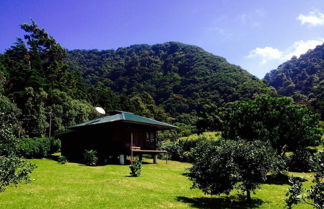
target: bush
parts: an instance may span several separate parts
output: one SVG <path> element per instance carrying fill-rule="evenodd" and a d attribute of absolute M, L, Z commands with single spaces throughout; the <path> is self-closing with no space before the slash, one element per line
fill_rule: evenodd
<path fill-rule="evenodd" d="M 242 139 L 249 141 L 259 140 L 268 143 L 276 150 L 279 155 L 283 156 L 287 152 L 305 149 L 309 146 L 314 146 L 318 145 L 321 139 L 321 136 L 319 128 L 319 115 L 313 113 L 305 106 L 296 104 L 290 97 L 273 97 L 264 95 L 256 98 L 257 99 L 246 101 L 239 101 L 226 104 L 225 108 L 222 114 L 222 134 L 225 139 L 238 140 Z"/>
<path fill-rule="evenodd" d="M 17 184 L 20 182 L 25 181 L 29 182 L 29 178 L 28 174 L 30 174 L 36 167 L 35 165 L 30 163 L 23 159 L 13 156 L 6 157 L 4 156 L 0 156 L 0 192 L 4 191 L 6 187 L 10 184 Z"/>
<path fill-rule="evenodd" d="M 21 139 L 18 145 L 18 153 L 22 156 L 28 158 L 41 158 L 46 157 L 50 155 L 55 152 L 59 151 L 60 146 L 60 142 L 58 139 L 52 138 L 43 137 L 41 138 L 29 138 Z"/>
<path fill-rule="evenodd" d="M 98 160 L 97 153 L 95 150 L 85 150 L 84 155 L 84 160 L 86 164 L 90 166 L 94 166 L 97 165 Z"/>
<path fill-rule="evenodd" d="M 17 151 L 18 139 L 13 135 L 13 131 L 10 124 L 7 126 L 0 122 L 0 192 L 5 190 L 6 187 L 10 184 L 17 184 L 22 181 L 29 181 L 29 175 L 36 166 L 21 158 L 17 156 Z M 2 121 L 1 118 L 1 113 L 0 116 L 0 121 Z"/>
<path fill-rule="evenodd" d="M 268 173 L 278 173 L 281 161 L 277 156 L 274 150 L 268 145 L 260 141 L 255 141 L 249 142 L 242 140 L 237 141 L 225 140 L 227 141 L 222 140 L 218 142 L 207 142 L 201 143 L 193 151 L 194 160 L 192 168 L 190 168 L 188 176 L 193 182 L 193 187 L 201 189 L 206 194 L 217 195 L 222 193 L 229 194 L 232 189 L 237 188 L 241 191 L 246 193 L 247 201 L 251 200 L 250 192 L 255 190 L 259 185 L 260 183 L 265 181 Z"/>
<path fill-rule="evenodd" d="M 58 161 L 60 164 L 64 164 L 67 163 L 68 160 L 67 159 L 65 156 L 60 156 L 58 157 Z"/>
<path fill-rule="evenodd" d="M 131 170 L 130 175 L 134 177 L 137 177 L 141 175 L 141 172 L 142 162 L 138 160 L 136 161 L 132 164 L 129 166 L 130 170 Z"/>
<path fill-rule="evenodd" d="M 313 180 L 312 181 L 313 184 L 311 185 L 310 189 L 305 189 L 302 184 L 300 180 L 295 178 L 290 178 L 290 180 L 291 186 L 286 194 L 287 198 L 286 201 L 285 199 L 287 208 L 291 209 L 293 205 L 294 205 L 298 204 L 302 202 L 312 206 L 317 209 L 323 209 L 324 207 L 324 192 L 323 194 L 324 186 L 324 152 L 319 152 L 321 153 L 316 153 L 313 159 L 313 168 L 316 173 Z"/>
<path fill-rule="evenodd" d="M 308 172 L 312 171 L 313 161 L 312 163 L 313 154 L 308 150 L 298 150 L 294 152 L 294 154 L 288 157 L 287 163 L 289 171 L 302 172 Z"/>
<path fill-rule="evenodd" d="M 179 161 L 188 162 L 192 162 L 193 160 L 192 154 L 191 152 L 200 142 L 209 141 L 217 141 L 220 137 L 220 132 L 206 132 L 198 135 L 196 134 L 191 135 L 187 137 L 182 137 L 175 141 L 171 141 L 167 140 L 162 144 L 161 149 L 168 151 L 169 156 L 170 154 L 170 159 Z"/>

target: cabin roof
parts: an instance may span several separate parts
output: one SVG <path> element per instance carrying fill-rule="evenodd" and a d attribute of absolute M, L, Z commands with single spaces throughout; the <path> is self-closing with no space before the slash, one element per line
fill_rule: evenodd
<path fill-rule="evenodd" d="M 130 112 L 118 111 L 117 114 L 105 116 L 98 118 L 85 122 L 71 126 L 72 129 L 77 128 L 96 125 L 103 124 L 107 124 L 117 122 L 131 123 L 136 124 L 145 125 L 157 128 L 158 129 L 170 129 L 177 128 L 177 127 L 167 123 L 148 118 L 141 116 L 135 114 Z"/>

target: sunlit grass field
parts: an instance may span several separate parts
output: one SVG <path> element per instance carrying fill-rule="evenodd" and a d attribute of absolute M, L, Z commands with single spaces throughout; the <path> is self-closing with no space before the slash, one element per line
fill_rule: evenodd
<path fill-rule="evenodd" d="M 228 197 L 224 196 L 213 196 L 205 195 L 200 191 L 196 189 L 190 189 L 191 183 L 184 174 L 190 164 L 170 161 L 166 165 L 164 161 L 159 161 L 159 164 L 144 164 L 142 170 L 142 175 L 139 177 L 129 177 L 129 169 L 127 165 L 111 165 L 91 167 L 75 163 L 69 163 L 62 165 L 53 160 L 45 159 L 35 159 L 30 161 L 34 163 L 39 167 L 31 174 L 32 182 L 28 184 L 20 184 L 16 186 L 11 186 L 4 192 L 0 193 L 0 209 L 18 209 L 23 208 L 30 209 L 34 208 L 40 209 L 61 208 L 72 209 L 121 208 L 234 208 L 284 208 L 284 204 L 285 194 L 289 186 L 286 184 L 265 184 L 252 195 L 253 199 L 253 205 L 245 205 L 237 199 L 235 192 Z M 293 176 L 301 176 L 310 180 L 305 182 L 306 186 L 310 186 L 312 174 L 294 173 Z M 309 206 L 302 204 L 294 208 L 310 208 Z"/>

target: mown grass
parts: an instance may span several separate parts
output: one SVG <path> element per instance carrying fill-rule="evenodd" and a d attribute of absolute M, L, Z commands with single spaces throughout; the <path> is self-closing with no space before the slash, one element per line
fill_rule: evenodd
<path fill-rule="evenodd" d="M 20 184 L 17 186 L 11 186 L 4 192 L 0 193 L 0 208 L 7 209 L 18 209 L 22 208 L 33 209 L 42 209 L 61 208 L 72 209 L 76 208 L 80 209 L 113 208 L 201 208 L 284 208 L 284 202 L 285 194 L 289 186 L 283 182 L 279 184 L 265 184 L 252 195 L 253 201 L 252 205 L 247 205 L 238 200 L 237 195 L 234 193 L 229 196 L 217 196 L 213 197 L 202 194 L 202 192 L 196 189 L 190 189 L 191 183 L 184 174 L 186 168 L 190 167 L 190 164 L 170 161 L 166 165 L 164 161 L 159 161 L 159 164 L 144 164 L 142 170 L 142 175 L 139 177 L 129 177 L 129 166 L 113 165 L 90 167 L 75 163 L 69 163 L 62 165 L 53 160 L 45 159 L 36 159 L 32 160 L 39 167 L 32 173 L 31 178 L 35 180 L 28 184 Z M 293 176 L 301 176 L 311 180 L 312 174 L 294 173 Z M 309 206 L 302 204 L 294 208 L 310 208 Z M 304 183 L 309 186 L 310 180 Z"/>

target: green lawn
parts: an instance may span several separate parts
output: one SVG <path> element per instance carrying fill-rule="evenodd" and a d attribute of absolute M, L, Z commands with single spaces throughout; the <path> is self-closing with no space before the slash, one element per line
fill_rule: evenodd
<path fill-rule="evenodd" d="M 28 184 L 21 184 L 17 186 L 11 186 L 4 192 L 0 193 L 0 209 L 14 209 L 25 208 L 30 209 L 35 208 L 48 209 L 53 208 L 80 209 L 87 208 L 91 209 L 102 208 L 200 208 L 284 208 L 284 200 L 288 185 L 266 184 L 261 187 L 253 196 L 254 202 L 252 206 L 244 206 L 238 203 L 235 196 L 212 197 L 204 195 L 197 189 L 194 190 L 190 189 L 191 183 L 183 174 L 190 164 L 170 161 L 166 165 L 164 161 L 159 161 L 159 164 L 143 164 L 142 176 L 136 178 L 128 176 L 129 172 L 129 166 L 113 165 L 90 167 L 75 163 L 68 163 L 64 165 L 59 164 L 55 161 L 46 159 L 36 159 L 31 161 L 39 167 L 32 173 L 31 178 L 34 180 Z M 295 175 L 311 178 L 310 174 L 295 173 Z M 300 205 L 294 208 L 311 208 L 306 205 Z M 306 184 L 310 184 L 309 180 Z"/>

